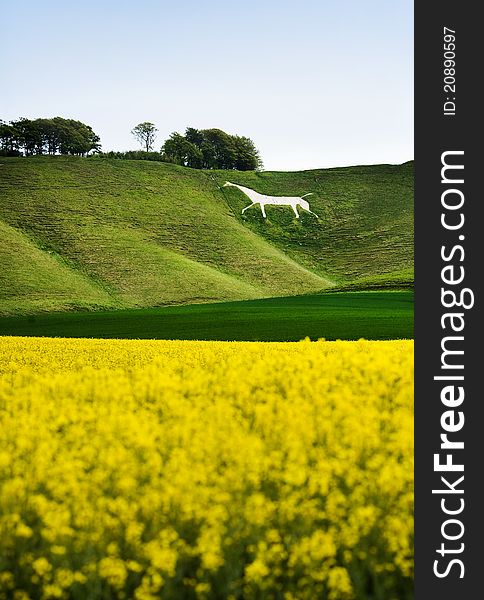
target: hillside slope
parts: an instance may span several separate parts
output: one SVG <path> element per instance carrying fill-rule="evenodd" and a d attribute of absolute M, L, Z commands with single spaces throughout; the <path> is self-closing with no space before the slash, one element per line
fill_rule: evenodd
<path fill-rule="evenodd" d="M 266 208 L 268 218 L 264 220 L 258 207 L 251 208 L 242 216 L 241 209 L 250 202 L 240 191 L 232 187 L 226 187 L 221 190 L 234 212 L 250 229 L 294 258 L 299 263 L 319 274 L 328 274 L 333 282 L 343 284 L 361 279 L 366 282 L 392 280 L 413 281 L 413 161 L 402 165 L 383 165 L 352 167 L 305 171 L 296 173 L 276 172 L 240 172 L 234 173 L 216 172 L 217 182 L 223 184 L 227 180 L 256 190 L 261 193 L 292 196 L 312 192 L 307 198 L 318 219 L 303 211 L 300 220 L 295 219 L 291 209 L 270 206 Z"/>
<path fill-rule="evenodd" d="M 0 312 L 9 313 L 50 310 L 143 307 L 184 303 L 239 300 L 309 293 L 359 280 L 411 278 L 412 252 L 412 165 L 363 167 L 288 173 L 203 172 L 161 163 L 56 157 L 0 160 Z M 220 187 L 226 179 L 275 195 L 314 193 L 310 198 L 311 208 L 321 216 L 319 220 L 306 213 L 298 222 L 287 207 L 268 208 L 268 220 L 263 220 L 256 206 L 241 216 L 241 209 L 249 202 L 239 190 Z"/>

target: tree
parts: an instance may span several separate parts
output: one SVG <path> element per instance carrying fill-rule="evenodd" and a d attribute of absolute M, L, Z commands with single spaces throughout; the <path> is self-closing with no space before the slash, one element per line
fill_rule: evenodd
<path fill-rule="evenodd" d="M 185 134 L 185 138 L 190 142 L 199 148 L 201 148 L 205 138 L 203 132 L 195 128 L 187 127 Z"/>
<path fill-rule="evenodd" d="M 23 150 L 26 156 L 34 155 L 35 154 L 39 155 L 43 154 L 44 140 L 42 130 L 39 123 L 40 119 L 32 120 L 25 118 L 21 118 L 16 121 L 12 121 L 10 124 L 14 126 L 18 133 L 18 137 L 19 145 Z"/>
<path fill-rule="evenodd" d="M 193 143 L 189 141 L 183 136 L 175 132 L 170 135 L 169 140 L 166 140 L 162 148 L 162 152 L 169 161 L 179 165 L 194 168 L 201 168 L 202 166 L 203 156 L 201 150 Z"/>
<path fill-rule="evenodd" d="M 149 122 L 138 123 L 132 130 L 131 133 L 137 140 L 145 150 L 147 152 L 151 151 L 153 147 L 156 137 L 156 132 L 158 131 L 153 123 Z"/>
<path fill-rule="evenodd" d="M 207 169 L 222 169 L 257 170 L 262 168 L 262 162 L 258 151 L 253 141 L 247 137 L 230 135 L 219 129 L 212 129 L 198 130 L 194 128 L 188 127 L 184 136 L 176 132 L 172 134 L 162 147 L 162 151 L 167 160 L 181 165 Z"/>
<path fill-rule="evenodd" d="M 71 154 L 84 156 L 92 151 L 98 152 L 101 148 L 100 139 L 94 132 L 91 127 L 79 121 L 62 119 L 57 117 L 52 121 L 57 125 L 60 138 L 60 150 L 61 154 Z"/>
<path fill-rule="evenodd" d="M 42 119 L 38 121 L 43 133 L 44 142 L 46 146 L 47 153 L 51 155 L 57 154 L 59 150 L 61 142 L 61 133 L 55 119 Z"/>
<path fill-rule="evenodd" d="M 250 138 L 242 136 L 234 136 L 234 143 L 236 151 L 235 169 L 244 171 L 247 170 L 261 170 L 263 167 L 263 163 L 259 153 L 254 143 Z"/>
<path fill-rule="evenodd" d="M 21 154 L 19 150 L 19 133 L 16 129 L 14 125 L 5 122 L 0 119 L 0 155 L 7 156 L 17 156 Z"/>
<path fill-rule="evenodd" d="M 219 129 L 207 129 L 203 130 L 204 138 L 204 142 L 202 146 L 203 155 L 206 168 L 219 169 L 235 169 L 236 150 L 233 141 L 233 137 Z"/>

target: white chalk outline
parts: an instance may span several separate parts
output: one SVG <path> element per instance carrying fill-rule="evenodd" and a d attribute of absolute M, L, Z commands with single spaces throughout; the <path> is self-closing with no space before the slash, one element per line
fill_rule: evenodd
<path fill-rule="evenodd" d="M 313 194 L 311 192 L 299 197 L 270 196 L 261 194 L 249 188 L 227 181 L 226 181 L 223 187 L 236 187 L 246 195 L 252 201 L 253 202 L 242 210 L 242 214 L 248 209 L 257 204 L 260 206 L 263 217 L 267 217 L 265 210 L 265 205 L 286 206 L 291 206 L 295 214 L 296 218 L 300 217 L 297 209 L 298 205 L 302 209 L 312 214 L 316 217 L 319 218 L 317 214 L 310 210 L 309 203 L 303 197 Z"/>

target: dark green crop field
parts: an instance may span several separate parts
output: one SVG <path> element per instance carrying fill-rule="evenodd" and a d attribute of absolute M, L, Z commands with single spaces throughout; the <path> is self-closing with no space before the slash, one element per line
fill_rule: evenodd
<path fill-rule="evenodd" d="M 138 338 L 267 341 L 297 341 L 306 337 L 313 339 L 396 339 L 413 337 L 413 292 L 409 290 L 399 291 L 331 292 L 318 295 L 299 296 L 235 302 L 174 306 L 162 308 L 120 310 L 105 312 L 72 312 L 0 317 L 0 335 L 79 337 L 108 338 Z"/>

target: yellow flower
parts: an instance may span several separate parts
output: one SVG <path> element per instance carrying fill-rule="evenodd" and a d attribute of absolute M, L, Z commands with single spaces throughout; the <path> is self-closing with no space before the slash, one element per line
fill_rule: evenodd
<path fill-rule="evenodd" d="M 214 597 L 275 598 L 310 600 L 319 597 L 335 600 L 365 599 L 368 580 L 390 595 L 412 590 L 413 555 L 413 341 L 366 342 L 249 343 L 18 338 L 0 338 L 0 549 L 3 559 L 0 577 L 0 599 L 89 597 L 95 589 L 110 597 L 150 600 L 195 595 L 202 600 Z"/>
<path fill-rule="evenodd" d="M 127 576 L 127 568 L 123 561 L 117 558 L 111 557 L 104 557 L 99 563 L 99 574 L 102 578 L 107 580 L 115 589 L 123 589 Z"/>
<path fill-rule="evenodd" d="M 32 563 L 32 567 L 35 573 L 41 577 L 42 577 L 48 573 L 52 570 L 52 566 L 49 562 L 45 557 L 42 557 L 37 559 Z"/>

